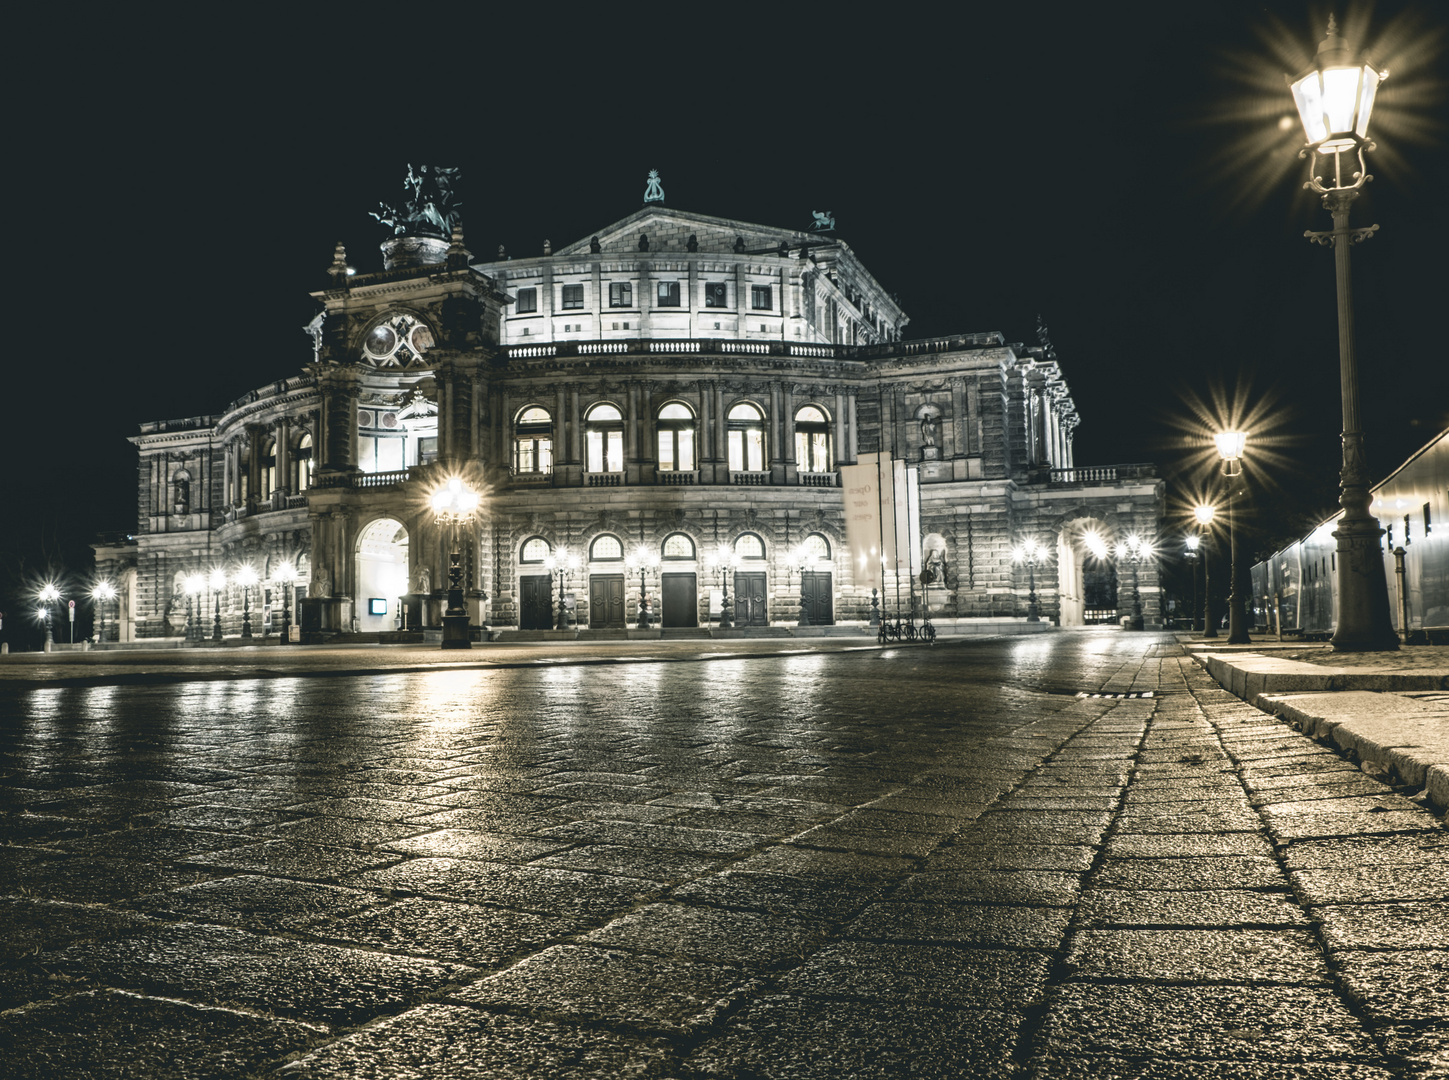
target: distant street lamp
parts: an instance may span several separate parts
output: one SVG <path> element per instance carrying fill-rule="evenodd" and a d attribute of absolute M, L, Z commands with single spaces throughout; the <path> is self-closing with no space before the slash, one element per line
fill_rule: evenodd
<path fill-rule="evenodd" d="M 449 556 L 449 579 L 448 606 L 443 616 L 443 636 L 441 645 L 443 649 L 470 649 L 469 616 L 464 600 L 461 560 L 458 538 L 460 524 L 471 520 L 479 504 L 479 494 L 455 475 L 433 493 L 432 502 L 436 523 L 449 525 L 451 529 L 451 548 Z"/>
<path fill-rule="evenodd" d="M 215 610 L 212 639 L 214 643 L 221 643 L 223 638 L 220 615 L 220 599 L 226 583 L 226 576 L 223 568 L 217 567 L 211 571 L 209 581 L 214 598 Z"/>
<path fill-rule="evenodd" d="M 256 569 L 250 564 L 243 564 L 237 573 L 235 581 L 243 587 L 244 595 L 244 604 L 241 637 L 247 640 L 252 639 L 253 635 L 250 617 L 249 602 L 249 594 L 250 588 L 256 585 L 259 579 Z"/>
<path fill-rule="evenodd" d="M 651 603 L 647 595 L 646 572 L 659 565 L 660 559 L 658 554 L 640 544 L 626 560 L 626 564 L 630 570 L 637 569 L 640 575 L 640 597 L 638 609 L 638 629 L 649 629 L 651 624 Z"/>
<path fill-rule="evenodd" d="M 1304 186 L 1322 197 L 1322 204 L 1332 215 L 1334 228 L 1328 232 L 1305 232 L 1311 242 L 1334 247 L 1339 341 L 1342 420 L 1341 520 L 1334 534 L 1337 541 L 1338 617 L 1332 643 L 1335 651 L 1394 651 L 1400 646 L 1393 629 L 1380 538 L 1383 531 L 1370 512 L 1370 480 L 1364 456 L 1354 338 L 1349 249 L 1352 244 L 1368 239 L 1379 227 L 1350 228 L 1350 208 L 1369 179 L 1363 154 L 1376 148 L 1366 134 L 1378 86 L 1388 75 L 1360 57 L 1338 33 L 1333 17 L 1312 66 L 1288 83 L 1308 140 L 1298 155 L 1309 160 L 1309 179 Z M 1332 156 L 1332 183 L 1326 183 L 1316 171 Z M 1352 155 L 1345 167 L 1344 154 Z"/>
<path fill-rule="evenodd" d="M 196 573 L 187 576 L 185 580 L 185 589 L 188 599 L 187 641 L 201 642 L 204 635 L 200 625 L 203 613 L 201 597 L 205 587 L 205 580 L 202 574 Z"/>
<path fill-rule="evenodd" d="M 1132 565 L 1133 572 L 1132 585 L 1133 607 L 1129 627 L 1134 630 L 1143 630 L 1145 625 L 1141 604 L 1138 580 L 1138 564 L 1151 559 L 1155 553 L 1154 545 L 1136 534 L 1130 534 L 1124 541 L 1117 544 L 1114 553 L 1119 564 L 1128 563 Z"/>
<path fill-rule="evenodd" d="M 1203 586 L 1204 590 L 1203 607 L 1203 638 L 1215 638 L 1219 636 L 1217 625 L 1211 614 L 1210 560 L 1212 546 L 1210 529 L 1216 513 L 1216 507 L 1206 504 L 1199 504 L 1194 509 L 1194 516 L 1208 541 L 1203 550 Z"/>
<path fill-rule="evenodd" d="M 97 638 L 97 643 L 103 643 L 106 639 L 105 625 L 106 605 L 118 595 L 113 585 L 107 580 L 103 580 L 94 587 L 92 594 L 93 601 L 99 614 L 99 626 Z"/>
<path fill-rule="evenodd" d="M 53 605 L 61 599 L 61 593 L 54 583 L 48 581 L 42 588 L 40 596 L 43 606 L 43 616 L 45 628 L 45 635 L 43 650 L 47 652 L 53 651 Z"/>
<path fill-rule="evenodd" d="M 1229 633 L 1227 644 L 1241 644 L 1250 643 L 1244 611 L 1244 594 L 1235 524 L 1237 496 L 1242 492 L 1233 490 L 1235 480 L 1242 475 L 1242 455 L 1246 445 L 1247 433 L 1238 431 L 1227 431 L 1214 434 L 1214 439 L 1222 463 L 1223 475 L 1229 479 L 1228 507 L 1230 558 L 1230 589 L 1228 601 Z"/>
<path fill-rule="evenodd" d="M 282 584 L 283 598 L 283 609 L 280 634 L 282 644 L 289 644 L 291 640 L 291 591 L 297 575 L 294 565 L 289 561 L 283 561 L 279 566 L 276 573 L 276 579 Z"/>
<path fill-rule="evenodd" d="M 722 588 L 721 610 L 719 628 L 723 630 L 732 628 L 731 609 L 731 602 L 729 598 L 729 576 L 737 570 L 740 564 L 739 556 L 730 546 L 719 544 L 708 566 L 719 574 Z"/>
<path fill-rule="evenodd" d="M 568 628 L 565 594 L 568 572 L 580 566 L 579 557 L 560 544 L 544 561 L 545 568 L 552 572 L 557 569 L 559 577 L 558 607 L 557 612 L 556 629 L 562 631 Z"/>
<path fill-rule="evenodd" d="M 1028 538 L 1012 550 L 1011 556 L 1013 563 L 1025 563 L 1029 573 L 1029 589 L 1027 622 L 1035 623 L 1040 621 L 1039 605 L 1034 582 L 1034 568 L 1044 556 L 1045 550 L 1035 538 Z"/>

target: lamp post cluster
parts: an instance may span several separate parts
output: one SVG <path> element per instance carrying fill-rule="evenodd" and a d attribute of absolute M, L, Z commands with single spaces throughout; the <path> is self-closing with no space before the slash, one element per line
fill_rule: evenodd
<path fill-rule="evenodd" d="M 720 543 L 716 549 L 708 564 L 719 576 L 722 589 L 721 609 L 719 629 L 730 629 L 734 626 L 731 617 L 731 602 L 729 596 L 729 584 L 730 576 L 737 571 L 740 565 L 740 556 L 730 547 Z"/>
<path fill-rule="evenodd" d="M 470 649 L 469 616 L 464 600 L 461 559 L 458 541 L 459 529 L 462 524 L 471 520 L 479 505 L 479 493 L 454 475 L 434 492 L 431 500 L 436 523 L 450 527 L 449 578 L 448 605 L 443 617 L 442 649 Z"/>
<path fill-rule="evenodd" d="M 652 605 L 647 593 L 646 573 L 659 565 L 661 559 L 657 553 L 641 544 L 635 547 L 634 551 L 626 558 L 626 566 L 631 570 L 638 570 L 640 577 L 640 588 L 637 625 L 640 630 L 650 629 L 652 614 Z"/>
<path fill-rule="evenodd" d="M 1011 554 L 1012 562 L 1016 564 L 1024 563 L 1027 567 L 1029 576 L 1029 586 L 1027 622 L 1035 623 L 1040 621 L 1040 611 L 1037 595 L 1035 591 L 1034 572 L 1036 565 L 1045 559 L 1047 550 L 1033 537 L 1029 537 L 1013 549 Z"/>
<path fill-rule="evenodd" d="M 568 576 L 570 572 L 579 568 L 581 564 L 579 556 L 560 544 L 544 559 L 544 566 L 551 574 L 556 570 L 559 576 L 557 612 L 555 629 L 560 631 L 568 629 L 568 614 L 565 596 Z"/>
<path fill-rule="evenodd" d="M 804 586 L 804 574 L 812 570 L 816 564 L 816 554 L 803 543 L 792 550 L 787 557 L 787 571 L 799 575 L 800 583 L 800 601 L 797 625 L 802 626 L 813 625 Z"/>
<path fill-rule="evenodd" d="M 1132 567 L 1132 612 L 1129 624 L 1130 629 L 1141 630 L 1145 627 L 1139 588 L 1139 565 L 1152 559 L 1155 554 L 1155 547 L 1151 542 L 1134 533 L 1129 535 L 1115 546 L 1114 554 L 1119 565 L 1126 563 Z"/>

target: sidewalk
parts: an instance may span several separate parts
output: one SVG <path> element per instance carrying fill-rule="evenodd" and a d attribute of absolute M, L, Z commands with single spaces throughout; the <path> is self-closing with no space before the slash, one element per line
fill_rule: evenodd
<path fill-rule="evenodd" d="M 1308 735 L 1351 753 L 1367 772 L 1390 777 L 1400 784 L 1421 788 L 1439 809 L 1449 808 L 1449 646 L 1405 646 L 1396 652 L 1336 653 L 1329 645 L 1279 642 L 1264 637 L 1248 645 L 1228 646 L 1224 638 L 1204 640 L 1197 634 L 1179 633 L 1177 638 L 1223 687 L 1244 701 L 1280 717 Z"/>

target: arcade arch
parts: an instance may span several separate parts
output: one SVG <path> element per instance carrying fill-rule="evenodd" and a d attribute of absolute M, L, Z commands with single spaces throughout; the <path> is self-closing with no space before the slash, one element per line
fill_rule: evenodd
<path fill-rule="evenodd" d="M 403 594 L 408 593 L 409 539 L 407 529 L 401 522 L 391 518 L 379 518 L 363 528 L 358 541 L 355 604 L 358 629 L 363 632 L 377 632 L 394 629 Z"/>

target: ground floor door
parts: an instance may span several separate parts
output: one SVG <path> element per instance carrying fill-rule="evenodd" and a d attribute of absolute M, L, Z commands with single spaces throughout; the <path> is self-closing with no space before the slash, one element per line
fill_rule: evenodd
<path fill-rule="evenodd" d="M 762 572 L 736 572 L 735 577 L 735 603 L 734 622 L 737 627 L 758 626 L 767 626 L 769 622 L 766 585 L 766 574 Z"/>
<path fill-rule="evenodd" d="M 800 625 L 833 625 L 833 587 L 831 572 L 805 571 L 801 573 L 801 606 Z"/>
<path fill-rule="evenodd" d="M 552 620 L 551 575 L 520 575 L 520 629 L 525 630 L 551 629 L 553 624 Z"/>
<path fill-rule="evenodd" d="M 624 574 L 612 575 L 590 575 L 589 629 L 625 628 Z"/>
<path fill-rule="evenodd" d="M 662 601 L 662 626 L 666 628 L 675 627 L 696 627 L 698 623 L 698 610 L 696 577 L 695 573 L 664 573 L 661 577 Z"/>

